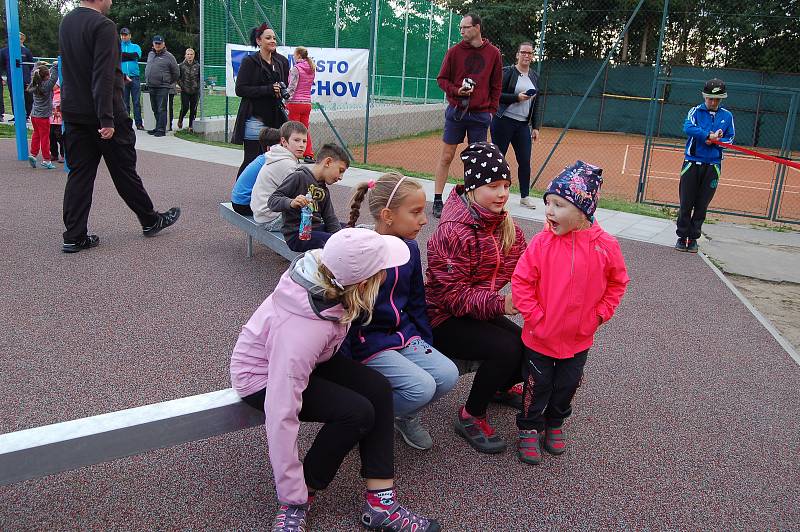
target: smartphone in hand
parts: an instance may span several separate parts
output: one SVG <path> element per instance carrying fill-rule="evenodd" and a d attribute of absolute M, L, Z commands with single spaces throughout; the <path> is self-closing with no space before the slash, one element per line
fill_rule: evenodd
<path fill-rule="evenodd" d="M 525 94 L 530 97 L 534 97 L 538 92 L 537 89 L 533 88 L 526 90 Z"/>

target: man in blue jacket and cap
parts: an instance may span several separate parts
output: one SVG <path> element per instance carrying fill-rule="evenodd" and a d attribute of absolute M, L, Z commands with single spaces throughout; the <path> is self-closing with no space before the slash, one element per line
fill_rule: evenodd
<path fill-rule="evenodd" d="M 701 235 L 702 225 L 706 217 L 707 209 L 716 191 L 721 173 L 721 164 L 723 148 L 714 142 L 732 143 L 735 132 L 733 114 L 720 106 L 721 100 L 727 98 L 725 83 L 720 79 L 714 78 L 706 82 L 702 92 L 704 103 L 692 108 L 688 113 L 683 128 L 688 137 L 684 155 L 684 163 L 681 170 L 679 188 L 680 206 L 678 214 L 676 231 L 678 238 L 675 248 L 680 251 L 698 252 L 697 240 Z"/>

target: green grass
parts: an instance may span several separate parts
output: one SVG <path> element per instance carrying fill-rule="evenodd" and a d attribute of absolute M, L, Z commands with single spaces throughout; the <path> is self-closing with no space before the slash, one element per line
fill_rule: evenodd
<path fill-rule="evenodd" d="M 0 124 L 0 138 L 15 138 L 15 126 L 2 123 L 4 124 Z M 27 138 L 29 139 L 31 135 L 31 131 L 27 129 Z"/>
<path fill-rule="evenodd" d="M 190 133 L 184 130 L 175 131 L 175 136 L 184 140 L 210 145 L 240 150 L 243 150 L 243 146 L 220 141 L 207 140 L 202 135 L 195 133 Z"/>
<path fill-rule="evenodd" d="M 797 232 L 800 228 L 800 227 L 794 227 L 784 224 L 772 225 L 765 223 L 753 223 L 750 225 L 756 228 L 768 230 L 776 232 Z"/>

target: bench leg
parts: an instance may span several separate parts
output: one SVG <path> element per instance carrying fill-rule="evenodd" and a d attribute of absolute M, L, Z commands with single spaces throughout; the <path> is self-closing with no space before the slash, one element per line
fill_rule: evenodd
<path fill-rule="evenodd" d="M 253 237 L 250 235 L 247 236 L 246 247 L 246 254 L 247 258 L 252 258 L 253 256 Z"/>

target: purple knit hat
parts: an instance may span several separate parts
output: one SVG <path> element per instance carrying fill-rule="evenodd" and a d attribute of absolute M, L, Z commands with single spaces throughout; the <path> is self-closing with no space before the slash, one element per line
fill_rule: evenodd
<path fill-rule="evenodd" d="M 556 194 L 568 200 L 584 213 L 589 220 L 593 221 L 593 215 L 596 209 L 600 190 L 603 181 L 602 174 L 602 168 L 580 161 L 567 167 L 556 177 L 552 180 L 543 196 L 543 200 L 549 194 Z"/>

